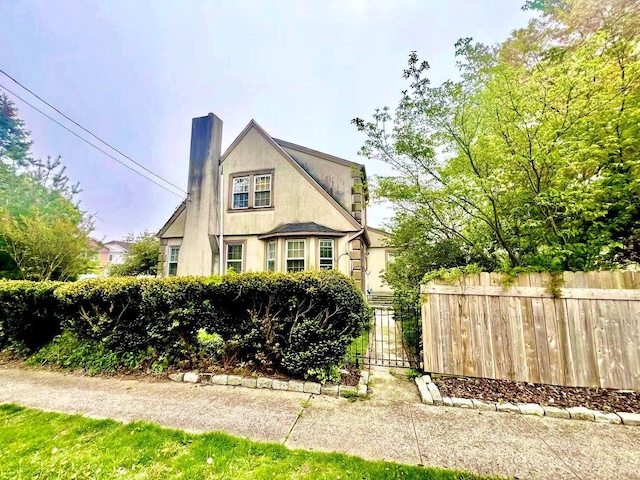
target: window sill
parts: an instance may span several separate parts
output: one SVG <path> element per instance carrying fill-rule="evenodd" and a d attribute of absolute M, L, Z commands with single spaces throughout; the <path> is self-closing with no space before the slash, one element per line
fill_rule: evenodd
<path fill-rule="evenodd" d="M 274 206 L 270 206 L 272 207 L 258 207 L 239 209 L 227 209 L 227 213 L 234 213 L 251 212 L 270 211 L 274 210 Z"/>

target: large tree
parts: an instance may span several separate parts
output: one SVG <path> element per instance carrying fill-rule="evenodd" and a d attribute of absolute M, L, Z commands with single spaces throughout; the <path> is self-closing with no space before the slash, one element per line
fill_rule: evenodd
<path fill-rule="evenodd" d="M 69 280 L 91 270 L 93 266 L 88 237 L 92 229 L 92 219 L 74 203 L 74 197 L 79 191 L 78 185 L 71 185 L 59 157 L 42 161 L 31 156 L 29 134 L 14 105 L 5 95 L 0 95 L 0 277 L 25 278 L 37 280 Z"/>
<path fill-rule="evenodd" d="M 362 154 L 388 163 L 398 174 L 377 179 L 376 195 L 394 202 L 396 214 L 392 224 L 398 232 L 419 224 L 414 233 L 421 241 L 394 233 L 393 240 L 400 249 L 400 258 L 456 245 L 458 263 L 477 263 L 488 269 L 589 270 L 637 260 L 640 221 L 640 3 L 630 0 L 535 0 L 525 6 L 543 11 L 525 28 L 514 32 L 503 44 L 488 47 L 463 38 L 455 45 L 459 77 L 433 87 L 427 76 L 429 65 L 412 52 L 404 76 L 410 83 L 393 115 L 387 108 L 375 112 L 373 121 L 353 120 L 359 130 L 368 135 Z M 450 262 L 424 264 L 423 271 L 450 266 Z"/>

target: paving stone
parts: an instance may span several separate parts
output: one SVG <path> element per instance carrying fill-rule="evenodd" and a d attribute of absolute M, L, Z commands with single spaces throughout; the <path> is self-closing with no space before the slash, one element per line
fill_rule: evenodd
<path fill-rule="evenodd" d="M 257 380 L 257 387 L 260 388 L 266 388 L 268 389 L 272 387 L 273 379 L 269 378 L 262 377 L 258 377 Z"/>
<path fill-rule="evenodd" d="M 623 421 L 617 414 L 613 413 L 606 413 L 598 411 L 594 411 L 594 418 L 596 423 L 601 423 L 619 424 Z"/>
<path fill-rule="evenodd" d="M 303 391 L 306 393 L 319 394 L 317 395 L 321 394 L 321 384 L 316 382 L 305 382 L 304 384 Z"/>
<path fill-rule="evenodd" d="M 369 372 L 365 371 L 361 371 L 360 375 L 359 384 L 361 384 L 368 385 L 369 379 Z"/>
<path fill-rule="evenodd" d="M 359 383 L 357 392 L 358 396 L 363 397 L 367 396 L 367 393 L 368 389 L 366 384 L 360 384 Z"/>
<path fill-rule="evenodd" d="M 271 388 L 275 390 L 288 390 L 289 388 L 289 382 L 285 380 L 282 380 L 274 379 L 272 383 L 272 384 Z"/>
<path fill-rule="evenodd" d="M 256 388 L 257 386 L 257 379 L 255 378 L 242 378 L 241 385 L 245 387 L 252 388 Z"/>
<path fill-rule="evenodd" d="M 183 381 L 192 383 L 196 383 L 199 381 L 200 375 L 196 372 L 188 372 L 184 374 Z"/>
<path fill-rule="evenodd" d="M 584 407 L 571 407 L 567 409 L 572 419 L 586 420 L 590 421 L 594 421 L 595 417 L 593 411 Z"/>
<path fill-rule="evenodd" d="M 430 375 L 429 375 L 426 374 L 421 377 L 424 381 L 427 384 L 432 382 L 431 379 Z"/>
<path fill-rule="evenodd" d="M 168 378 L 173 381 L 178 382 L 182 382 L 184 377 L 184 373 L 173 373 L 168 375 Z"/>
<path fill-rule="evenodd" d="M 321 387 L 321 394 L 325 395 L 329 395 L 336 396 L 339 394 L 339 386 L 337 385 L 326 385 Z"/>
<path fill-rule="evenodd" d="M 572 417 L 567 410 L 563 408 L 552 406 L 542 406 L 545 412 L 545 416 L 553 418 L 560 418 L 569 419 Z"/>
<path fill-rule="evenodd" d="M 242 384 L 243 377 L 236 375 L 229 375 L 227 381 L 227 385 L 237 386 Z"/>
<path fill-rule="evenodd" d="M 426 383 L 426 385 L 433 399 L 434 406 L 435 405 L 443 405 L 443 399 L 437 387 L 434 383 Z"/>
<path fill-rule="evenodd" d="M 442 397 L 442 401 L 444 406 L 449 406 L 453 407 L 453 403 L 451 398 L 449 397 Z M 435 400 L 434 403 L 435 405 Z"/>
<path fill-rule="evenodd" d="M 473 403 L 471 399 L 460 398 L 456 397 L 452 397 L 451 400 L 454 407 L 462 408 L 473 409 Z"/>
<path fill-rule="evenodd" d="M 518 406 L 522 414 L 529 415 L 534 415 L 542 417 L 546 414 L 545 413 L 543 407 L 538 404 L 532 403 L 519 403 Z"/>
<path fill-rule="evenodd" d="M 480 411 L 496 411 L 496 403 L 486 402 L 479 400 L 473 399 L 472 401 L 475 409 L 479 410 Z"/>
<path fill-rule="evenodd" d="M 289 383 L 289 391 L 303 392 L 304 390 L 304 382 L 296 380 L 290 380 Z"/>
<path fill-rule="evenodd" d="M 352 395 L 353 393 L 357 394 L 357 388 L 354 386 L 350 386 L 340 385 L 339 388 L 339 395 L 341 396 L 344 394 L 342 393 L 350 392 Z"/>
<path fill-rule="evenodd" d="M 221 374 L 223 375 L 213 375 L 210 380 L 212 384 L 219 385 L 227 385 L 228 383 L 228 375 Z"/>
<path fill-rule="evenodd" d="M 421 378 L 416 378 L 415 381 L 420 393 L 422 403 L 427 404 L 433 405 L 434 401 L 432 396 L 427 387 L 426 383 Z"/>
<path fill-rule="evenodd" d="M 496 406 L 497 411 L 501 412 L 505 412 L 520 413 L 520 410 L 517 405 L 516 405 L 509 403 L 497 403 Z"/>
<path fill-rule="evenodd" d="M 636 426 L 640 426 L 640 414 L 624 412 L 617 412 L 617 414 L 621 419 L 623 424 L 625 425 Z"/>
<path fill-rule="evenodd" d="M 208 373 L 200 373 L 199 375 L 199 379 L 200 383 L 210 383 L 212 375 L 214 374 Z"/>

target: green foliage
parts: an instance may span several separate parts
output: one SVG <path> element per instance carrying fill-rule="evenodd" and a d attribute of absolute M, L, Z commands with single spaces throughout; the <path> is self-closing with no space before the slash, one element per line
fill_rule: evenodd
<path fill-rule="evenodd" d="M 314 368 L 308 369 L 305 375 L 305 379 L 312 378 L 324 385 L 328 382 L 339 383 L 341 379 L 340 370 L 340 365 L 332 365 L 328 368 L 320 369 Z"/>
<path fill-rule="evenodd" d="M 414 380 L 417 378 L 422 377 L 422 373 L 415 369 L 411 368 L 409 369 L 408 369 L 406 373 L 409 380 Z"/>
<path fill-rule="evenodd" d="M 23 278 L 33 280 L 74 280 L 80 274 L 90 272 L 95 266 L 89 244 L 89 234 L 93 227 L 92 218 L 79 209 L 73 198 L 79 191 L 78 185 L 70 185 L 60 158 L 48 158 L 44 161 L 32 158 L 30 154 L 31 141 L 22 121 L 17 115 L 17 109 L 6 96 L 0 94 L 0 278 Z"/>
<path fill-rule="evenodd" d="M 77 335 L 67 330 L 41 349 L 29 359 L 28 363 L 32 365 L 48 365 L 62 368 L 75 369 L 80 369 L 91 375 L 102 373 L 114 373 L 121 370 L 130 371 L 137 370 L 147 358 L 148 352 L 117 352 L 106 347 L 104 343 L 91 340 L 80 340 Z"/>
<path fill-rule="evenodd" d="M 18 479 L 49 478 L 110 480 L 114 478 L 143 478 L 153 480 L 176 479 L 234 479 L 269 480 L 286 478 L 307 479 L 334 479 L 338 478 L 371 479 L 475 480 L 483 477 L 456 471 L 368 460 L 338 453 L 326 453 L 291 449 L 280 444 L 258 442 L 231 436 L 221 432 L 194 434 L 163 428 L 150 423 L 137 421 L 124 424 L 111 420 L 97 420 L 80 416 L 38 411 L 11 404 L 1 404 L 0 409 L 0 443 L 2 450 L 2 472 L 4 478 Z"/>
<path fill-rule="evenodd" d="M 136 357 L 151 348 L 157 356 L 157 369 L 197 361 L 204 351 L 205 357 L 222 356 L 228 361 L 242 362 L 246 365 L 281 370 L 301 378 L 311 369 L 327 371 L 343 361 L 346 348 L 369 323 L 370 311 L 353 281 L 336 271 L 317 271 L 292 274 L 254 273 L 227 275 L 223 277 L 119 278 L 95 279 L 61 284 L 48 290 L 47 305 L 50 309 L 30 319 L 34 307 L 23 307 L 19 293 L 40 289 L 40 283 L 3 281 L 0 285 L 0 302 L 5 299 L 5 310 L 12 313 L 12 332 L 31 321 L 49 322 L 57 328 L 49 339 L 63 328 L 76 335 L 79 340 L 94 342 L 119 355 L 131 354 Z M 10 344 L 14 337 L 9 335 L 5 344 Z"/>
<path fill-rule="evenodd" d="M 387 281 L 399 291 L 398 299 L 418 295 L 415 286 L 426 273 L 440 269 L 475 264 L 488 271 L 508 271 L 524 268 L 540 271 L 589 270 L 610 268 L 639 260 L 640 252 L 640 3 L 629 0 L 543 0 L 528 1 L 525 7 L 542 11 L 527 27 L 514 32 L 506 41 L 494 47 L 473 43 L 471 39 L 461 39 L 455 44 L 459 78 L 433 87 L 428 77 L 429 64 L 412 51 L 404 76 L 410 83 L 393 115 L 387 108 L 374 112 L 373 121 L 353 120 L 356 127 L 368 137 L 361 154 L 388 163 L 399 174 L 376 179 L 375 194 L 395 204 L 392 245 L 398 248 L 394 266 L 387 271 Z"/>
<path fill-rule="evenodd" d="M 54 294 L 55 290 L 60 284 L 56 282 L 9 281 L 0 279 L 0 349 L 10 348 L 19 352 L 27 353 L 37 349 L 49 342 L 61 331 L 58 313 L 58 302 Z"/>
<path fill-rule="evenodd" d="M 155 276 L 157 272 L 158 257 L 159 251 L 159 240 L 154 233 L 145 231 L 137 235 L 131 234 L 124 240 L 130 244 L 130 250 L 125 256 L 123 264 L 115 265 L 111 266 L 108 272 L 110 276 L 129 276 L 148 275 Z"/>

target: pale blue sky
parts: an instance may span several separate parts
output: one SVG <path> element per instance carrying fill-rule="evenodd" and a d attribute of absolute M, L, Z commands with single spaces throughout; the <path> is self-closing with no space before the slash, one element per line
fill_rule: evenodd
<path fill-rule="evenodd" d="M 223 148 L 227 147 L 252 117 L 273 136 L 365 164 L 369 175 L 386 173 L 386 166 L 357 156 L 364 139 L 349 122 L 353 117 L 368 117 L 377 106 L 395 106 L 406 83 L 402 76 L 409 51 L 415 50 L 432 65 L 431 78 L 438 83 L 455 74 L 453 45 L 458 38 L 469 36 L 487 44 L 504 40 L 511 30 L 525 25 L 530 15 L 520 10 L 524 0 L 474 0 L 192 1 L 141 1 L 1 0 L 0 5 L 0 67 L 61 110 L 150 169 L 186 190 L 191 118 L 213 112 L 224 121 Z M 34 139 L 34 152 L 37 156 L 62 155 L 71 179 L 81 182 L 84 192 L 80 196 L 84 209 L 97 213 L 96 236 L 117 239 L 129 232 L 160 229 L 181 200 L 112 161 L 20 102 L 16 101 Z M 381 226 L 390 213 L 384 206 L 373 206 L 369 209 L 371 226 Z M 0 83 L 19 93 L 20 89 L 0 74 Z"/>

